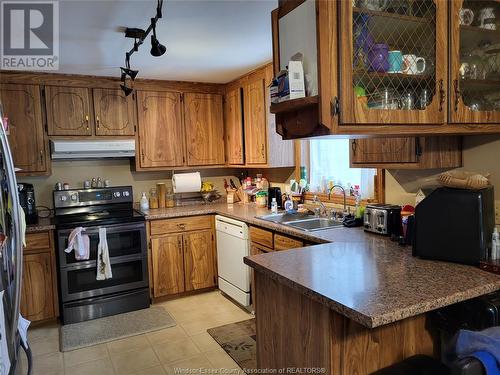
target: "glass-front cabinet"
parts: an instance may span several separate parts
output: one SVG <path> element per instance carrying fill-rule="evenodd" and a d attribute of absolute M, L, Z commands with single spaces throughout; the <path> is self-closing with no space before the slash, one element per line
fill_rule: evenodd
<path fill-rule="evenodd" d="M 445 122 L 447 82 L 446 78 L 447 50 L 447 10 L 446 1 L 436 0 L 348 0 L 339 2 L 341 24 L 339 29 L 341 77 L 340 84 L 340 124 L 371 124 L 375 125 L 400 124 L 441 124 Z"/>
<path fill-rule="evenodd" d="M 450 19 L 450 98 L 449 121 L 453 123 L 463 123 L 467 124 L 476 123 L 484 124 L 491 123 L 500 123 L 500 1 L 488 0 L 455 0 L 451 2 Z"/>

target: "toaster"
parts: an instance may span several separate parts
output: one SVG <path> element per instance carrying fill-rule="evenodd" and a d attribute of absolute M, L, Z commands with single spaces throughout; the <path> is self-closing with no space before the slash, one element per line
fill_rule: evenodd
<path fill-rule="evenodd" d="M 401 220 L 401 207 L 396 205 L 380 204 L 375 204 L 371 205 L 367 205 L 365 209 L 363 221 L 364 230 L 370 232 L 376 233 L 389 236 L 394 236 L 399 237 L 401 234 L 402 225 Z"/>

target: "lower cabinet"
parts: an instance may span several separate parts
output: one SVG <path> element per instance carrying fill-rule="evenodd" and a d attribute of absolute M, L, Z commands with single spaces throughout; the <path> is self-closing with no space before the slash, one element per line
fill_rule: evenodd
<path fill-rule="evenodd" d="M 24 317 L 32 321 L 37 321 L 51 319 L 55 318 L 58 314 L 57 290 L 55 260 L 55 253 L 53 245 L 52 233 L 50 231 L 37 233 L 27 233 L 26 240 L 27 245 L 24 250 L 23 257 L 23 280 L 21 296 L 21 312 Z"/>
<path fill-rule="evenodd" d="M 151 247 L 151 258 L 153 297 L 160 297 L 217 286 L 217 277 L 216 256 L 214 240 L 213 217 L 193 217 L 191 218 L 184 218 L 153 221 L 150 225 L 152 235 L 150 239 Z M 205 227 L 191 231 L 186 231 L 185 228 L 194 228 L 196 227 Z M 163 234 L 157 233 L 162 230 Z"/>

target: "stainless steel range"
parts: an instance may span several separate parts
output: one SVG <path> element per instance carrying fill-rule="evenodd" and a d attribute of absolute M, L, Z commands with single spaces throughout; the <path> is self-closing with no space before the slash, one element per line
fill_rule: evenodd
<path fill-rule="evenodd" d="M 141 214 L 133 209 L 133 192 L 131 186 L 77 190 L 53 191 L 55 214 L 60 303 L 63 324 L 73 323 L 121 313 L 149 307 L 150 303 L 148 275 L 147 246 L 145 220 Z M 112 278 L 104 280 L 96 280 L 96 273 L 99 236 L 99 228 L 106 228 L 106 235 L 112 272 Z M 75 227 L 85 227 L 83 234 L 88 235 L 90 240 L 89 260 L 77 260 L 74 251 L 68 253 L 64 251 L 68 245 L 68 236 Z"/>

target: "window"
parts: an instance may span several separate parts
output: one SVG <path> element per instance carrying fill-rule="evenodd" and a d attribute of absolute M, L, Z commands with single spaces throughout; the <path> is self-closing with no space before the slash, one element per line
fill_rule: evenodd
<path fill-rule="evenodd" d="M 325 184 L 327 185 L 332 182 L 341 185 L 345 188 L 352 186 L 359 185 L 362 199 L 367 199 L 374 198 L 374 177 L 377 173 L 377 169 L 357 168 L 350 168 L 349 155 L 349 150 L 350 144 L 348 139 L 317 139 L 315 140 L 309 140 L 309 156 L 310 190 L 313 192 L 322 192 Z"/>

